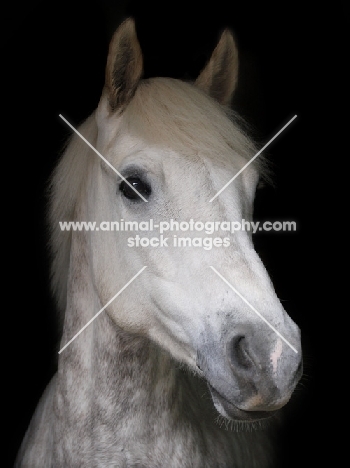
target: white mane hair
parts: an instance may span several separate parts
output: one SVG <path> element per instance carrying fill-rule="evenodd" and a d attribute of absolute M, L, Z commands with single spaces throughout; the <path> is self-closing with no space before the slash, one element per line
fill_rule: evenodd
<path fill-rule="evenodd" d="M 169 147 L 185 156 L 199 158 L 206 155 L 215 160 L 216 164 L 227 165 L 227 158 L 221 157 L 229 152 L 249 161 L 257 151 L 256 147 L 243 128 L 247 128 L 245 122 L 231 109 L 220 104 L 194 85 L 180 80 L 159 77 L 141 81 L 132 99 L 121 115 L 121 120 L 116 137 L 126 131 L 137 135 L 145 141 L 145 145 L 150 144 L 154 146 Z M 67 276 L 69 266 L 71 231 L 61 231 L 59 221 L 76 221 L 75 214 L 87 176 L 90 160 L 98 157 L 78 135 L 74 134 L 68 143 L 51 179 L 49 187 L 49 212 L 50 248 L 52 257 L 51 280 L 52 289 L 58 305 L 59 313 L 64 314 L 66 304 Z M 98 131 L 94 111 L 79 128 L 79 132 L 95 147 Z M 265 159 L 261 155 L 254 163 L 263 178 L 269 178 Z"/>
<path fill-rule="evenodd" d="M 96 157 L 92 149 L 75 133 L 67 142 L 66 148 L 59 162 L 54 171 L 48 187 L 49 206 L 48 213 L 49 235 L 49 245 L 51 256 L 51 288 L 57 303 L 58 310 L 63 323 L 64 314 L 66 306 L 67 278 L 70 260 L 71 238 L 71 231 L 62 231 L 59 224 L 60 221 L 72 221 L 76 219 L 75 211 L 86 180 L 87 170 L 91 158 Z M 94 114 L 93 112 L 79 128 L 79 132 L 93 145 L 96 145 L 97 133 L 97 127 Z"/>

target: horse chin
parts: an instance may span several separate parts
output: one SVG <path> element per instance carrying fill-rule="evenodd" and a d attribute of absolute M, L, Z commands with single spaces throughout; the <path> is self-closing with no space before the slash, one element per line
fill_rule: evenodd
<path fill-rule="evenodd" d="M 275 415 L 278 410 L 268 411 L 250 411 L 242 410 L 229 401 L 224 397 L 213 387 L 208 383 L 208 385 L 212 398 L 215 408 L 219 412 L 221 416 L 234 421 L 239 421 L 243 422 L 252 423 L 259 421 L 263 421 L 268 419 Z"/>

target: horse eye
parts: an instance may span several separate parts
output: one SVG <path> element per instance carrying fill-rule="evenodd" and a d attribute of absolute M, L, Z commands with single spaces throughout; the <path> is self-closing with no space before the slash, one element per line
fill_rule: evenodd
<path fill-rule="evenodd" d="M 138 177 L 128 177 L 126 180 L 146 199 L 150 196 L 151 192 L 151 188 L 148 184 L 143 181 Z M 123 196 L 130 200 L 142 201 L 139 195 L 123 180 L 119 185 L 119 189 Z"/>

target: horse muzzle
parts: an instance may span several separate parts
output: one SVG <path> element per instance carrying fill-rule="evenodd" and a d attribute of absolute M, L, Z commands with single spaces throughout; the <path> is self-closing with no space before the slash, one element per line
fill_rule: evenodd
<path fill-rule="evenodd" d="M 220 414 L 231 419 L 238 420 L 254 421 L 264 419 L 271 416 L 288 402 L 303 372 L 302 355 L 299 329 L 293 324 L 293 333 L 289 333 L 294 350 L 273 332 L 262 335 L 261 330 L 249 326 L 239 327 L 225 339 L 224 352 L 220 353 L 221 346 L 215 346 L 213 342 L 207 341 L 200 353 L 198 353 L 198 365 L 206 378 L 212 397 L 214 405 Z"/>

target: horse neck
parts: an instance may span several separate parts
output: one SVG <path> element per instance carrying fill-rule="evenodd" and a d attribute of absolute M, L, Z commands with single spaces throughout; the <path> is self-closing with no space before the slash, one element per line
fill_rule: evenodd
<path fill-rule="evenodd" d="M 87 435 L 95 431 L 100 419 L 105 430 L 115 433 L 115 427 L 118 419 L 127 419 L 128 415 L 143 414 L 140 409 L 157 405 L 157 411 L 182 411 L 176 405 L 175 399 L 179 404 L 179 381 L 187 378 L 174 364 L 170 356 L 145 337 L 136 336 L 124 331 L 115 324 L 105 310 L 65 349 L 61 353 L 59 358 L 56 408 L 61 429 L 59 437 L 67 440 L 67 445 L 72 435 L 67 427 L 74 428 L 75 436 L 82 437 L 82 444 L 79 448 L 80 456 L 83 450 L 91 451 L 91 441 Z M 65 345 L 84 325 L 88 323 L 103 306 L 100 302 L 94 287 L 89 261 L 86 233 L 75 231 L 71 249 L 71 259 L 68 284 L 67 305 L 61 346 Z M 150 416 L 144 411 L 145 418 Z"/>

